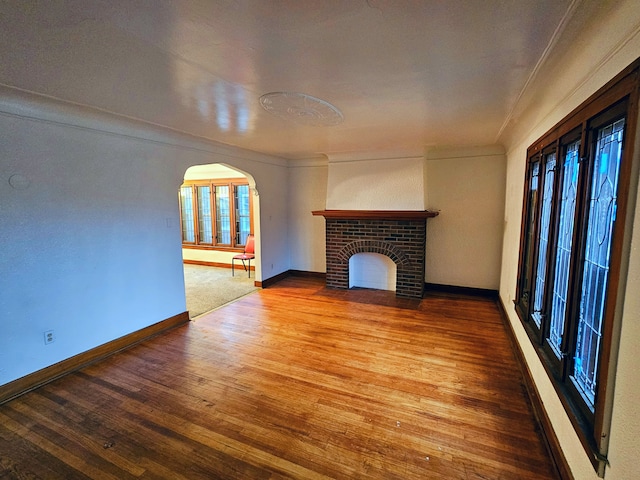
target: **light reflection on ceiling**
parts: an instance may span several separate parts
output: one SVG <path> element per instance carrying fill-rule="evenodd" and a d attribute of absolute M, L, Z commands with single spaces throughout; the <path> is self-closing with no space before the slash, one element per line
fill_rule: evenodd
<path fill-rule="evenodd" d="M 525 86 L 565 28 L 575 33 L 590 16 L 572 14 L 576 0 L 539 0 L 533 1 L 475 0 L 398 2 L 389 0 L 297 0 L 293 2 L 183 0 L 179 1 L 81 0 L 39 2 L 25 1 L 0 2 L 0 84 L 111 112 L 234 146 L 294 160 L 355 152 L 423 151 L 426 145 L 484 145 L 496 143 L 504 125 L 509 125 Z M 260 97 L 270 92 L 297 92 L 338 108 L 320 112 L 318 107 L 285 108 L 298 121 L 290 121 L 261 107 Z M 577 0 L 581 11 L 596 12 L 606 18 L 606 9 L 615 8 L 598 0 Z M 325 129 L 316 127 L 319 118 L 332 121 Z"/>

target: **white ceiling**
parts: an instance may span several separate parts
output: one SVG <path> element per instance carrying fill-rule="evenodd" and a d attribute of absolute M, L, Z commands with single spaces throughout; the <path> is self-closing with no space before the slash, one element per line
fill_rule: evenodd
<path fill-rule="evenodd" d="M 243 0 L 40 0 L 17 0 L 0 2 L 0 80 L 2 84 L 113 112 L 228 144 L 291 159 L 354 153 L 419 152 L 432 145 L 482 145 L 495 143 L 527 83 L 579 0 Z M 258 99 L 267 92 L 300 92 L 327 101 L 339 109 L 345 119 L 336 126 L 308 126 L 272 115 L 262 108 Z"/>

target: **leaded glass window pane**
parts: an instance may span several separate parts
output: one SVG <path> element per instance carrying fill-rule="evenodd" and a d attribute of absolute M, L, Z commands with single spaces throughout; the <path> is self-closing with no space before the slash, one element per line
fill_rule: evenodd
<path fill-rule="evenodd" d="M 237 245 L 245 245 L 247 237 L 250 233 L 250 217 L 249 194 L 249 185 L 240 185 L 236 187 L 236 225 Z"/>
<path fill-rule="evenodd" d="M 193 211 L 193 191 L 190 186 L 180 187 L 180 198 L 182 225 L 182 232 L 183 242 L 191 243 L 195 243 L 195 235 Z"/>
<path fill-rule="evenodd" d="M 556 253 L 554 271 L 554 281 L 550 311 L 549 343 L 557 358 L 561 359 L 561 345 L 564 328 L 567 304 L 570 260 L 571 256 L 579 168 L 579 152 L 580 142 L 576 141 L 568 146 L 564 160 L 562 178 L 562 187 L 559 208 L 559 217 Z"/>
<path fill-rule="evenodd" d="M 533 319 L 539 329 L 541 326 L 541 317 L 544 304 L 544 293 L 546 278 L 547 263 L 549 239 L 552 201 L 553 197 L 556 159 L 555 152 L 547 156 L 544 171 L 544 189 L 542 199 L 542 207 L 540 223 L 539 246 L 534 291 Z"/>
<path fill-rule="evenodd" d="M 599 130 L 594 163 L 589 208 L 581 298 L 580 302 L 576 349 L 573 368 L 573 381 L 592 409 L 595 401 L 596 384 L 606 292 L 609 268 L 613 227 L 616 215 L 617 199 L 617 190 L 622 151 L 622 144 L 625 120 L 622 119 Z"/>
<path fill-rule="evenodd" d="M 222 244 L 231 244 L 231 232 L 230 209 L 230 205 L 229 186 L 216 186 L 216 223 L 217 243 Z"/>
<path fill-rule="evenodd" d="M 528 220 L 524 258 L 524 265 L 522 283 L 521 301 L 526 305 L 528 305 L 531 286 L 530 280 L 531 276 L 533 249 L 534 244 L 535 222 L 538 200 L 538 195 L 539 175 L 540 165 L 538 161 L 531 165 L 531 174 L 529 190 L 528 207 L 529 216 Z"/>
<path fill-rule="evenodd" d="M 205 243 L 209 244 L 213 243 L 213 230 L 211 210 L 211 201 L 210 196 L 211 190 L 211 186 L 197 186 L 198 221 L 199 239 L 200 243 Z"/>

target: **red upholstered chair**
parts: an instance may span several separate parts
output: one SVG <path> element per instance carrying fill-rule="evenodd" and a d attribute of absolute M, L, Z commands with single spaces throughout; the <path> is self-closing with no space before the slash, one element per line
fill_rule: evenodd
<path fill-rule="evenodd" d="M 248 275 L 250 278 L 250 273 L 251 259 L 255 259 L 255 252 L 254 235 L 248 235 L 245 243 L 244 253 L 236 255 L 232 257 L 232 276 L 234 276 L 234 260 L 241 260 L 245 271 L 248 271 Z M 244 263 L 247 261 L 248 265 Z"/>

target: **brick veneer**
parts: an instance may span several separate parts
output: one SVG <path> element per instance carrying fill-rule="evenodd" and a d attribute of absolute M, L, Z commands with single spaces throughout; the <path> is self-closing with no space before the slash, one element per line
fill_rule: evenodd
<path fill-rule="evenodd" d="M 397 265 L 396 284 L 396 296 L 421 298 L 423 294 L 425 273 L 426 218 L 409 220 L 403 219 L 343 219 L 326 217 L 326 262 L 327 266 L 326 283 L 328 287 L 349 289 L 349 260 L 352 255 L 359 253 L 377 253 L 387 256 Z"/>

